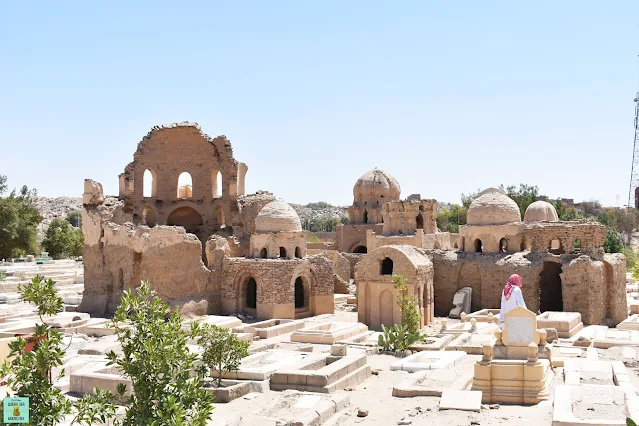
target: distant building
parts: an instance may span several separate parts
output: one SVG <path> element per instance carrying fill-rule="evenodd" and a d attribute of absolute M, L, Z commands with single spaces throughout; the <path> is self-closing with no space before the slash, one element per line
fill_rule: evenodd
<path fill-rule="evenodd" d="M 420 201 L 421 199 L 421 194 L 412 194 L 408 196 L 406 200 L 409 201 Z"/>

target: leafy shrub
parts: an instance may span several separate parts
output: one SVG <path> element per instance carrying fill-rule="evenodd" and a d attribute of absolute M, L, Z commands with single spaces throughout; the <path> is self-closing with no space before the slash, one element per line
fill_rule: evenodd
<path fill-rule="evenodd" d="M 80 228 L 82 224 L 82 215 L 80 211 L 78 210 L 72 210 L 68 212 L 68 213 L 65 220 L 69 222 L 70 224 L 76 228 Z"/>
<path fill-rule="evenodd" d="M 147 282 L 142 282 L 141 286 L 134 292 L 130 289 L 124 292 L 111 324 L 114 329 L 123 351 L 119 355 L 112 351 L 107 353 L 108 365 L 117 366 L 132 382 L 132 395 L 125 400 L 127 407 L 125 418 L 120 425 L 125 426 L 152 425 L 182 425 L 205 426 L 211 415 L 213 408 L 213 395 L 202 388 L 203 378 L 201 373 L 194 369 L 194 364 L 198 355 L 190 352 L 187 346 L 187 338 L 196 337 L 197 326 L 193 325 L 189 333 L 183 330 L 183 323 L 178 313 L 170 310 L 151 288 Z M 118 390 L 121 396 L 127 391 L 123 384 Z"/>
<path fill-rule="evenodd" d="M 45 237 L 42 242 L 42 245 L 49 255 L 55 259 L 70 257 L 81 256 L 83 251 L 84 238 L 81 230 L 72 228 L 69 222 L 63 219 L 57 218 L 51 222 L 46 232 Z"/>
<path fill-rule="evenodd" d="M 621 253 L 626 257 L 626 264 L 627 270 L 630 270 L 634 268 L 637 263 L 638 258 L 637 257 L 637 253 L 629 246 L 624 246 L 622 249 Z"/>
<path fill-rule="evenodd" d="M 614 230 L 609 228 L 606 233 L 606 238 L 604 242 L 604 249 L 606 253 L 619 253 L 622 251 L 623 247 L 621 236 L 618 232 Z"/>
<path fill-rule="evenodd" d="M 405 351 L 410 346 L 426 337 L 426 336 L 418 332 L 410 332 L 406 327 L 395 324 L 393 327 L 387 328 L 382 324 L 382 333 L 378 338 L 378 345 L 383 348 L 384 351 Z"/>
<path fill-rule="evenodd" d="M 249 355 L 248 350 L 250 343 L 238 339 L 237 335 L 230 330 L 217 327 L 215 325 L 203 324 L 197 332 L 197 341 L 198 345 L 203 347 L 202 360 L 205 366 L 217 372 L 217 387 L 221 385 L 222 376 L 223 372 L 237 371 L 239 367 L 241 360 Z"/>
<path fill-rule="evenodd" d="M 36 190 L 29 190 L 25 185 L 19 191 L 13 190 L 5 197 L 1 197 L 8 189 L 6 182 L 6 176 L 0 175 L 0 259 L 4 259 L 19 257 L 36 252 L 36 246 L 37 226 L 42 219 L 35 205 L 37 194 Z"/>
<path fill-rule="evenodd" d="M 26 340 L 20 337 L 9 343 L 10 353 L 8 358 L 1 367 L 1 375 L 7 378 L 7 385 L 13 395 L 21 397 L 28 397 L 30 402 L 30 421 L 32 425 L 51 426 L 61 423 L 66 415 L 75 414 L 72 423 L 90 425 L 96 422 L 104 423 L 109 418 L 115 415 L 115 407 L 111 402 L 112 396 L 109 391 L 94 389 L 94 395 L 87 395 L 73 403 L 63 395 L 61 391 L 53 386 L 52 369 L 62 365 L 65 352 L 62 348 L 63 334 L 47 325 L 42 321 L 42 315 L 54 315 L 63 309 L 63 300 L 58 296 L 52 279 L 45 280 L 42 276 L 36 275 L 27 287 L 20 287 L 19 292 L 24 301 L 32 303 L 37 306 L 42 324 L 36 324 L 33 335 Z M 26 350 L 27 343 L 33 343 L 33 350 Z M 64 376 L 66 372 L 62 370 L 56 380 Z M 0 405 L 0 418 L 3 418 L 3 407 Z"/>
<path fill-rule="evenodd" d="M 393 276 L 393 285 L 397 292 L 397 304 L 400 308 L 402 315 L 402 326 L 406 327 L 407 331 L 411 333 L 417 332 L 420 328 L 420 323 L 421 315 L 418 302 L 417 297 L 408 293 L 408 290 L 406 285 L 407 279 L 401 275 L 398 274 Z"/>

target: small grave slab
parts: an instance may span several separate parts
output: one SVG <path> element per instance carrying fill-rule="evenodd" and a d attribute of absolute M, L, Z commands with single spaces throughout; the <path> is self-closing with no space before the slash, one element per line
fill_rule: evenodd
<path fill-rule="evenodd" d="M 606 349 L 615 346 L 639 346 L 639 331 L 632 330 L 610 329 L 604 327 L 596 329 L 596 333 L 592 344 L 597 348 Z"/>
<path fill-rule="evenodd" d="M 327 344 L 331 345 L 339 341 L 362 333 L 368 330 L 367 326 L 361 323 L 337 322 L 328 322 L 320 324 L 312 325 L 297 330 L 293 332 L 290 338 L 291 342 L 299 342 L 321 344 Z"/>
<path fill-rule="evenodd" d="M 280 350 L 269 350 L 250 355 L 242 360 L 237 371 L 224 372 L 222 377 L 230 379 L 255 380 L 266 380 L 276 371 L 287 366 L 294 365 L 309 360 L 318 360 L 322 358 L 322 354 L 313 354 L 305 352 Z"/>
<path fill-rule="evenodd" d="M 444 390 L 465 390 L 471 385 L 473 377 L 473 361 L 465 362 L 455 368 L 449 369 L 421 370 L 410 375 L 407 379 L 393 386 L 392 395 L 396 397 L 440 396 Z"/>
<path fill-rule="evenodd" d="M 447 347 L 455 338 L 455 334 L 438 334 L 436 335 L 430 335 L 426 337 L 423 341 L 413 344 L 408 348 L 414 351 L 440 351 Z"/>
<path fill-rule="evenodd" d="M 626 425 L 626 395 L 624 390 L 615 386 L 591 385 L 574 386 L 564 385 L 556 385 L 555 390 L 555 395 L 552 426 L 600 425 Z"/>
<path fill-rule="evenodd" d="M 390 366 L 390 370 L 402 370 L 412 372 L 424 370 L 441 369 L 451 368 L 461 363 L 466 356 L 466 353 L 461 351 L 426 351 L 422 352 L 419 352 L 397 361 Z"/>
<path fill-rule="evenodd" d="M 494 335 L 484 334 L 479 334 L 463 333 L 465 334 L 458 335 L 451 343 L 446 346 L 446 351 L 463 351 L 468 354 L 481 355 L 483 346 L 487 344 L 493 347 L 497 339 Z"/>
<path fill-rule="evenodd" d="M 468 322 L 472 319 L 474 319 L 478 322 L 488 322 L 499 323 L 500 309 L 484 309 L 465 315 L 460 316 L 464 322 Z"/>
<path fill-rule="evenodd" d="M 451 390 L 446 390 L 442 392 L 439 408 L 441 410 L 450 410 L 448 409 L 467 411 L 472 411 L 479 412 L 481 409 L 482 395 L 481 391 Z"/>
<path fill-rule="evenodd" d="M 563 338 L 571 338 L 584 328 L 581 318 L 581 314 L 577 312 L 561 312 L 547 311 L 537 316 L 537 326 L 540 328 L 553 328 L 557 330 L 558 337 Z"/>

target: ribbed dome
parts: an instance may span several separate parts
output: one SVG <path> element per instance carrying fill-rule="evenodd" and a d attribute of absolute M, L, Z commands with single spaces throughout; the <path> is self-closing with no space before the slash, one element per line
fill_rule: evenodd
<path fill-rule="evenodd" d="M 515 222 L 521 222 L 521 217 L 520 210 L 517 204 L 502 191 L 496 188 L 488 188 L 480 193 L 478 197 L 472 202 L 468 210 L 467 217 L 467 225 L 500 225 Z"/>
<path fill-rule="evenodd" d="M 282 201 L 276 200 L 265 205 L 258 214 L 255 221 L 256 232 L 297 232 L 302 230 L 299 217 L 295 210 L 288 204 Z"/>
<path fill-rule="evenodd" d="M 375 200 L 379 198 L 383 198 L 387 201 L 395 201 L 399 200 L 400 192 L 400 187 L 398 182 L 391 175 L 384 171 L 379 169 L 373 169 L 362 175 L 357 181 L 353 189 L 353 194 L 356 200 Z"/>
<path fill-rule="evenodd" d="M 525 222 L 552 221 L 559 221 L 558 215 L 555 208 L 551 203 L 541 200 L 540 201 L 536 201 L 529 205 L 525 212 L 524 217 Z"/>

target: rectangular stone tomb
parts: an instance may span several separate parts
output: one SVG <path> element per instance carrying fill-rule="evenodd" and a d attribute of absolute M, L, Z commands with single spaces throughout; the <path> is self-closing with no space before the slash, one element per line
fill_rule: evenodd
<path fill-rule="evenodd" d="M 484 309 L 477 311 L 461 317 L 463 321 L 468 322 L 474 318 L 478 322 L 490 322 L 499 323 L 500 309 Z"/>
<path fill-rule="evenodd" d="M 271 375 L 271 382 L 270 386 L 272 390 L 296 389 L 302 391 L 329 393 L 348 387 L 355 387 L 360 384 L 371 375 L 370 367 L 366 362 L 366 355 L 348 355 L 343 357 L 324 356 L 320 359 L 312 359 L 279 370 Z"/>
<path fill-rule="evenodd" d="M 249 393 L 254 392 L 262 393 L 269 390 L 269 380 L 257 381 L 234 380 L 226 379 L 222 380 L 222 386 L 218 388 L 210 386 L 215 380 L 206 381 L 204 388 L 208 391 L 213 393 L 215 398 L 214 399 L 216 403 L 227 403 L 233 400 L 241 397 Z"/>
<path fill-rule="evenodd" d="M 440 331 L 441 334 L 448 334 L 459 335 L 465 333 L 470 333 L 491 334 L 500 329 L 496 323 L 470 321 L 460 322 L 452 325 L 448 325 L 447 321 L 442 320 L 442 327 Z"/>
<path fill-rule="evenodd" d="M 367 326 L 361 323 L 335 322 L 329 322 L 310 326 L 294 331 L 289 339 L 293 342 L 298 342 L 322 344 L 333 344 L 339 341 L 362 333 L 368 330 Z"/>
<path fill-rule="evenodd" d="M 373 347 L 378 345 L 378 337 L 383 333 L 372 331 L 366 331 L 366 332 L 335 342 L 338 344 L 342 344 L 350 346 L 354 346 Z"/>
<path fill-rule="evenodd" d="M 266 380 L 275 372 L 284 367 L 309 360 L 318 360 L 324 357 L 320 354 L 315 354 L 297 351 L 277 350 L 269 350 L 257 353 L 249 356 L 243 359 L 238 370 L 230 372 L 224 372 L 222 377 L 230 379 L 253 380 Z"/>
<path fill-rule="evenodd" d="M 298 329 L 305 327 L 306 323 L 305 321 L 286 319 L 272 319 L 247 325 L 243 327 L 244 332 L 252 333 L 261 339 L 265 339 L 293 332 Z"/>
<path fill-rule="evenodd" d="M 629 303 L 630 309 L 630 313 L 633 314 L 639 314 L 639 301 L 634 300 Z"/>
<path fill-rule="evenodd" d="M 634 392 L 634 387 L 630 381 L 627 369 L 621 361 L 594 360 L 582 359 L 568 359 L 564 361 L 564 381 L 565 385 L 600 385 L 609 386 L 616 385 L 627 390 Z"/>
<path fill-rule="evenodd" d="M 464 333 L 456 336 L 452 342 L 446 346 L 445 351 L 463 351 L 468 354 L 481 355 L 484 344 L 495 345 L 496 339 L 494 335 L 486 334 L 478 334 Z"/>
<path fill-rule="evenodd" d="M 617 325 L 616 328 L 622 330 L 632 330 L 639 331 L 639 314 L 634 314 L 629 317 Z"/>
<path fill-rule="evenodd" d="M 467 365 L 471 368 L 463 368 L 464 362 L 461 367 L 445 369 L 425 370 L 416 372 L 408 376 L 408 378 L 393 387 L 392 395 L 396 397 L 440 396 L 444 390 L 464 390 L 469 388 L 472 383 L 473 375 L 472 364 Z"/>
<path fill-rule="evenodd" d="M 89 336 L 98 337 L 109 336 L 115 334 L 115 328 L 108 326 L 111 324 L 111 320 L 109 320 L 102 318 L 93 318 L 84 325 L 79 327 L 77 330 L 78 333 L 85 334 Z"/>
<path fill-rule="evenodd" d="M 615 346 L 639 346 L 639 331 L 631 330 L 614 329 L 602 328 L 598 328 L 594 337 L 593 344 L 596 348 L 606 349 Z"/>
<path fill-rule="evenodd" d="M 617 386 L 593 385 L 572 386 L 568 385 L 556 385 L 555 390 L 552 426 L 605 425 L 626 425 L 626 412 L 633 412 L 628 406 L 626 392 Z"/>
<path fill-rule="evenodd" d="M 391 370 L 402 370 L 412 372 L 423 370 L 442 369 L 451 368 L 461 363 L 466 356 L 466 353 L 461 351 L 424 351 L 422 352 L 418 352 L 407 357 L 394 362 L 390 367 Z"/>
<path fill-rule="evenodd" d="M 452 334 L 438 334 L 436 335 L 429 335 L 423 340 L 410 346 L 409 349 L 416 351 L 440 351 L 444 350 L 447 346 L 451 342 L 455 339 L 456 335 Z"/>
<path fill-rule="evenodd" d="M 576 358 L 581 359 L 598 360 L 598 354 L 596 349 L 592 347 L 582 347 L 567 345 L 558 345 L 554 344 L 551 349 L 552 355 L 552 367 L 563 367 L 566 360 Z"/>
<path fill-rule="evenodd" d="M 191 321 L 197 321 L 203 324 L 207 324 L 214 325 L 221 328 L 231 328 L 236 327 L 242 325 L 242 321 L 238 318 L 233 316 L 228 316 L 206 315 L 208 316 L 199 317 L 184 321 L 183 325 L 183 329 L 189 329 Z"/>
<path fill-rule="evenodd" d="M 558 337 L 563 338 L 569 338 L 574 336 L 581 330 L 583 329 L 583 324 L 581 320 L 581 314 L 577 312 L 555 312 L 547 311 L 537 316 L 537 326 L 540 328 L 552 328 L 557 329 Z"/>
<path fill-rule="evenodd" d="M 82 394 L 88 394 L 92 393 L 94 388 L 100 388 L 110 390 L 113 394 L 117 394 L 117 385 L 121 383 L 127 386 L 126 395 L 130 395 L 132 387 L 131 380 L 123 376 L 116 367 L 112 366 L 97 370 L 84 368 L 71 374 L 70 381 L 70 388 L 71 392 Z"/>

